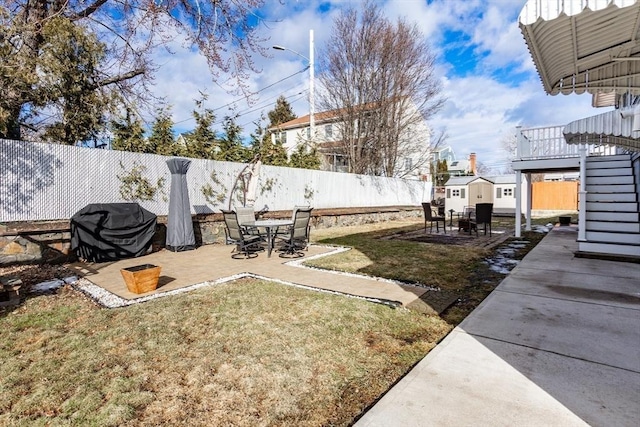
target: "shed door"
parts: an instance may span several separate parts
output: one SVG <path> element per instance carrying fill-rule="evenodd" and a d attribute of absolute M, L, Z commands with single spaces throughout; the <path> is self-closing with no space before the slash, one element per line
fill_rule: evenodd
<path fill-rule="evenodd" d="M 475 182 L 469 184 L 469 205 L 474 206 L 478 203 L 493 203 L 493 184 L 486 182 Z"/>

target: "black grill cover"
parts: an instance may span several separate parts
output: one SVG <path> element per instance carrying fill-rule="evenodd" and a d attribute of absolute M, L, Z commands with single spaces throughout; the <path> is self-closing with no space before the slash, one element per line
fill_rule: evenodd
<path fill-rule="evenodd" d="M 156 215 L 144 209 L 136 203 L 115 203 L 111 204 L 90 204 L 76 213 L 71 219 L 71 248 L 79 258 L 94 262 L 110 261 L 144 255 L 151 245 L 156 226 Z"/>

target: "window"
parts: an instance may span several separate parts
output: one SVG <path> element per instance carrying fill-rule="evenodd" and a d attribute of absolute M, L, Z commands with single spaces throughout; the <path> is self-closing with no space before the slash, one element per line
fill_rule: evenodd
<path fill-rule="evenodd" d="M 307 139 L 311 139 L 311 128 L 309 127 L 307 128 L 306 129 Z"/>
<path fill-rule="evenodd" d="M 332 132 L 333 127 L 332 124 L 326 124 L 324 130 L 325 128 L 325 138 L 329 139 L 333 137 Z"/>
<path fill-rule="evenodd" d="M 458 189 L 453 189 L 452 194 L 453 197 L 460 197 L 460 191 L 462 190 Z"/>
<path fill-rule="evenodd" d="M 507 197 L 512 197 L 513 195 L 513 190 L 510 188 L 505 188 L 503 191 L 504 196 Z"/>
<path fill-rule="evenodd" d="M 285 132 L 278 132 L 280 133 L 276 133 L 276 139 L 275 137 L 276 142 L 283 143 L 281 144 L 286 145 L 287 135 L 287 133 Z"/>
<path fill-rule="evenodd" d="M 496 198 L 501 198 L 502 196 L 502 189 L 499 187 L 497 187 L 496 190 Z"/>
<path fill-rule="evenodd" d="M 408 157 L 407 156 L 404 160 L 404 169 L 408 171 L 412 169 L 412 158 Z"/>

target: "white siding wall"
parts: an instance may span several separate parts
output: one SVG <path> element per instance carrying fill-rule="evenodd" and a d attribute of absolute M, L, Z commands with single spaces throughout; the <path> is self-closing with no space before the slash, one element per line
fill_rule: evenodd
<path fill-rule="evenodd" d="M 171 175 L 166 164 L 167 157 L 156 155 L 103 150 L 50 144 L 0 140 L 0 221 L 43 220 L 67 219 L 88 204 L 126 202 L 119 193 L 123 182 L 117 177 L 129 173 L 137 164 L 144 167 L 143 176 L 154 186 L 160 178 L 165 182 L 153 201 L 137 201 L 142 206 L 158 215 L 167 215 Z M 316 208 L 365 207 L 404 205 L 419 205 L 424 200 L 428 200 L 432 186 L 429 182 L 268 166 L 262 166 L 259 177 L 256 204 L 257 209 L 266 206 L 271 210 L 290 210 L 294 205 L 309 204 Z M 212 213 L 228 207 L 231 187 L 246 164 L 193 159 L 187 174 L 188 187 L 192 213 Z M 224 198 L 220 201 L 208 201 L 202 190 L 207 185 Z M 210 178 L 213 172 L 219 183 Z M 234 200 L 233 205 L 241 204 Z"/>
<path fill-rule="evenodd" d="M 453 185 L 451 186 L 447 186 L 445 190 L 445 210 L 447 214 L 452 209 L 456 212 L 464 212 L 464 207 L 469 205 L 469 192 L 468 185 Z"/>
<path fill-rule="evenodd" d="M 514 181 L 514 183 L 510 183 L 494 184 L 494 197 L 493 201 L 494 205 L 494 209 L 515 209 L 516 205 L 516 201 L 515 194 L 516 185 Z M 523 185 L 523 197 L 526 193 L 526 185 Z M 522 204 L 523 212 L 526 207 L 526 204 Z M 498 197 L 498 188 L 500 191 L 500 197 Z M 526 199 L 524 196 L 523 198 L 525 201 Z M 509 192 L 511 193 L 509 196 Z"/>
<path fill-rule="evenodd" d="M 448 210 L 453 209 L 457 212 L 463 212 L 465 206 L 469 206 L 469 184 L 464 185 L 447 185 L 445 191 L 445 209 L 448 215 Z M 497 183 L 493 184 L 493 198 L 494 210 L 499 209 L 510 209 L 515 211 L 516 205 L 515 190 L 516 186 L 515 182 L 512 183 L 508 182 L 506 183 Z M 522 189 L 522 200 L 521 207 L 523 213 L 526 210 L 527 190 L 527 185 L 526 180 L 523 176 Z M 512 196 L 504 196 L 504 188 L 511 189 Z M 455 189 L 460 193 L 464 192 L 464 197 L 457 196 L 453 196 Z M 497 188 L 501 188 L 502 193 L 502 197 L 497 198 Z M 447 197 L 450 193 L 452 197 Z"/>

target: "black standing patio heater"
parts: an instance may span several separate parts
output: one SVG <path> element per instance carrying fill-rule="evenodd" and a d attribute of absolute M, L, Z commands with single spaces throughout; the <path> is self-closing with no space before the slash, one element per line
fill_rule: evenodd
<path fill-rule="evenodd" d="M 166 240 L 166 248 L 172 252 L 183 251 L 195 249 L 195 238 L 193 228 L 187 184 L 186 175 L 191 162 L 189 160 L 180 158 L 174 158 L 166 161 L 171 173 L 171 184 L 169 206 Z"/>

